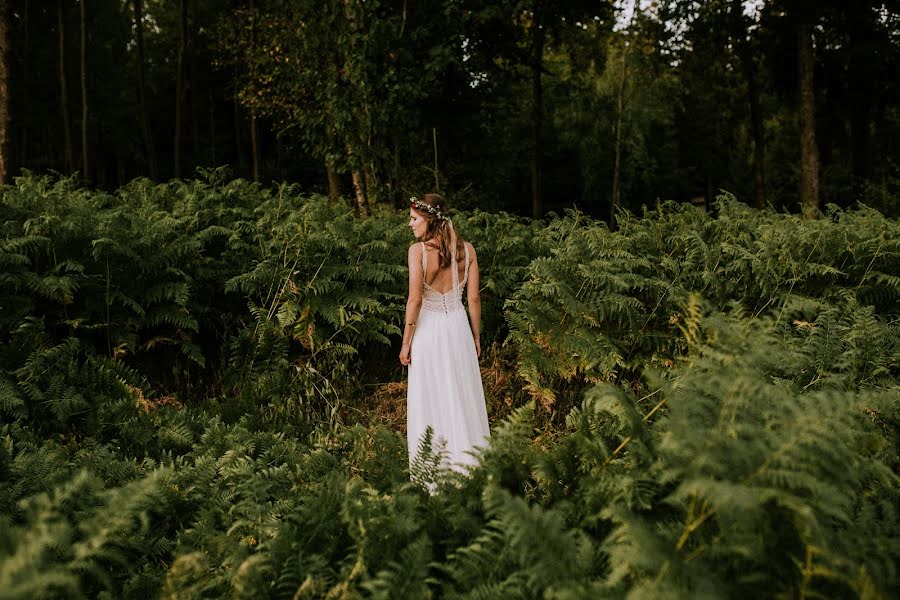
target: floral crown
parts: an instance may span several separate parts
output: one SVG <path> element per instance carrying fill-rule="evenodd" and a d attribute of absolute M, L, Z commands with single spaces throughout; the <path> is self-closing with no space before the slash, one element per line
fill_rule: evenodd
<path fill-rule="evenodd" d="M 414 207 L 422 211 L 426 211 L 441 220 L 448 220 L 448 217 L 443 215 L 440 209 L 436 208 L 430 204 L 413 196 L 409 200 Z"/>

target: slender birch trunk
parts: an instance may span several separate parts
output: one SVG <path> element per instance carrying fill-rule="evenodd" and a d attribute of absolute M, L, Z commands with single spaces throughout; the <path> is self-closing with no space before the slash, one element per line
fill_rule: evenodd
<path fill-rule="evenodd" d="M 351 139 L 346 141 L 346 148 L 348 159 L 348 163 L 351 167 L 351 175 L 357 210 L 360 215 L 369 215 L 369 210 L 368 196 L 365 184 L 365 176 L 361 167 L 363 160 L 354 146 L 356 140 L 363 139 L 358 133 L 360 129 L 357 129 L 357 135 L 350 135 Z M 349 32 L 356 32 L 358 25 L 354 11 L 353 0 L 342 0 L 344 16 Z M 355 68 L 353 61 L 355 54 L 355 42 L 351 42 L 350 46 L 345 52 L 346 61 L 344 63 L 345 76 L 352 87 Z"/>
<path fill-rule="evenodd" d="M 351 166 L 351 175 L 357 211 L 360 215 L 365 216 L 369 214 L 369 208 L 365 184 L 365 177 L 358 165 L 360 161 L 352 146 L 348 143 L 347 148 L 348 161 Z"/>
<path fill-rule="evenodd" d="M 360 215 L 364 216 L 368 215 L 368 206 L 363 174 L 357 169 L 353 169 L 351 173 L 356 201 L 356 207 Z"/>
<path fill-rule="evenodd" d="M 623 43 L 621 58 L 619 84 L 617 94 L 614 152 L 614 159 L 613 182 L 609 219 L 610 230 L 616 228 L 616 214 L 621 204 L 621 190 L 622 132 L 626 107 L 625 94 L 627 79 L 627 47 Z"/>

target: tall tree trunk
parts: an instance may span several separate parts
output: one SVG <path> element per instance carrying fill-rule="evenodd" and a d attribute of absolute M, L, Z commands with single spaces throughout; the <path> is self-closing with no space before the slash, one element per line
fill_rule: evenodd
<path fill-rule="evenodd" d="M 756 63 L 754 57 L 755 53 L 748 38 L 748 17 L 744 15 L 743 0 L 732 0 L 731 7 L 736 47 L 741 63 L 747 85 L 747 99 L 750 111 L 751 131 L 753 142 L 752 169 L 754 190 L 753 189 L 754 206 L 759 209 L 765 208 L 765 141 L 760 96 L 760 89 Z"/>
<path fill-rule="evenodd" d="M 252 160 L 253 178 L 256 183 L 260 180 L 259 167 L 259 146 L 257 120 L 255 110 L 251 105 L 250 109 L 250 131 Z M 255 25 L 256 20 L 254 0 L 249 0 L 250 14 L 251 21 L 250 40 L 251 51 L 255 51 L 255 38 L 256 34 Z"/>
<path fill-rule="evenodd" d="M 252 157 L 252 162 L 253 178 L 255 182 L 260 182 L 260 158 L 259 141 L 257 121 L 256 115 L 251 113 L 250 122 L 251 147 Z"/>
<path fill-rule="evenodd" d="M 25 0 L 22 12 L 23 44 L 24 48 L 22 64 L 21 97 L 22 105 L 20 134 L 21 140 L 18 151 L 18 164 L 27 165 L 29 161 L 30 140 L 31 106 L 30 92 L 32 76 L 30 69 L 31 64 L 29 58 L 32 54 L 30 42 L 30 2 Z M 6 167 L 8 173 L 12 169 L 11 164 L 16 158 L 11 152 Z M 9 74 L 10 66 L 8 62 L 6 68 Z M 5 12 L 4 20 L 8 23 Z M 11 134 L 7 133 L 7 141 Z M 9 2 L 3 2 L 8 6 Z"/>
<path fill-rule="evenodd" d="M 212 88 L 208 89 L 208 100 L 209 132 L 209 156 L 208 163 L 211 165 L 217 165 L 216 136 L 217 135 L 215 114 L 216 106 Z"/>
<path fill-rule="evenodd" d="M 138 82 L 139 114 L 146 158 L 151 179 L 158 180 L 158 172 L 156 160 L 156 155 L 149 120 L 146 98 L 145 73 L 145 63 L 143 27 L 142 0 L 133 0 L 133 9 L 136 33 L 137 51 L 137 70 Z"/>
<path fill-rule="evenodd" d="M 9 120 L 9 96 L 7 58 L 9 46 L 7 20 L 7 0 L 0 0 L 0 185 L 6 185 L 8 173 L 7 142 Z"/>
<path fill-rule="evenodd" d="M 874 15 L 874 11 L 870 10 L 857 9 L 852 12 L 858 24 L 851 29 L 849 49 L 849 79 L 851 98 L 850 128 L 851 148 L 851 164 L 853 174 L 859 184 L 870 178 L 872 170 L 872 139 L 870 127 L 874 107 L 878 105 L 880 91 L 875 83 L 873 66 L 879 62 L 870 40 L 876 37 L 873 26 L 869 25 L 867 15 Z"/>
<path fill-rule="evenodd" d="M 357 118 L 356 122 L 357 128 L 350 130 L 354 133 L 345 133 L 343 138 L 351 171 L 352 184 L 358 213 L 364 216 L 369 214 L 369 207 L 368 196 L 365 184 L 365 176 L 362 169 L 364 158 L 358 152 L 358 148 L 353 145 L 357 143 L 363 144 L 365 139 L 360 133 L 362 129 Z M 360 94 L 353 77 L 356 73 L 356 66 L 353 62 L 356 58 L 356 33 L 359 28 L 357 17 L 353 10 L 360 0 L 342 0 L 345 21 L 350 37 L 349 47 L 343 50 L 343 57 L 335 61 L 335 65 L 343 64 L 344 75 L 337 75 L 338 82 L 343 77 L 343 81 L 351 86 L 355 94 Z"/>
<path fill-rule="evenodd" d="M 379 191 L 381 189 L 381 185 L 373 163 L 370 163 L 364 167 L 364 173 L 366 188 L 366 195 L 368 206 L 377 206 L 380 201 L 381 201 Z"/>
<path fill-rule="evenodd" d="M 185 59 L 187 40 L 187 11 L 186 0 L 179 0 L 179 40 L 177 53 L 176 72 L 174 143 L 173 153 L 174 157 L 174 178 L 180 178 L 182 173 L 183 121 L 185 76 Z"/>
<path fill-rule="evenodd" d="M 65 33 L 65 17 L 63 0 L 57 0 L 57 16 L 59 59 L 60 109 L 63 121 L 65 170 L 70 174 L 74 169 L 74 153 L 71 132 L 71 121 L 66 70 Z"/>
<path fill-rule="evenodd" d="M 433 173 L 435 181 L 434 192 L 439 194 L 441 189 L 440 182 L 438 153 L 437 134 L 437 128 L 432 128 L 433 138 L 433 152 L 434 162 Z"/>
<path fill-rule="evenodd" d="M 751 128 L 754 145 L 753 150 L 753 163 L 752 167 L 754 186 L 754 206 L 759 209 L 765 208 L 765 141 L 760 98 L 759 83 L 753 66 L 749 66 L 745 72 L 748 90 L 748 101 L 750 106 Z M 746 61 L 753 61 L 752 56 L 748 55 Z"/>
<path fill-rule="evenodd" d="M 351 166 L 351 174 L 357 210 L 360 215 L 365 216 L 369 214 L 369 210 L 364 175 L 358 165 L 360 161 L 352 146 L 348 143 L 347 148 L 348 161 Z"/>
<path fill-rule="evenodd" d="M 234 139 L 239 176 L 243 177 L 247 175 L 247 159 L 245 149 L 243 142 L 241 107 L 238 99 L 235 95 L 233 99 L 233 115 Z"/>
<path fill-rule="evenodd" d="M 395 206 L 402 200 L 398 193 L 399 191 L 400 170 L 399 157 L 399 139 L 395 132 L 393 136 L 393 158 L 390 179 L 388 183 L 388 190 L 390 190 L 391 200 Z"/>
<path fill-rule="evenodd" d="M 275 141 L 276 160 L 275 161 L 275 172 L 279 181 L 285 181 L 284 157 L 285 151 L 284 142 L 283 138 L 280 134 L 276 134 Z"/>
<path fill-rule="evenodd" d="M 531 185 L 532 211 L 533 217 L 538 218 L 543 217 L 543 200 L 541 190 L 541 141 L 542 119 L 542 87 L 543 53 L 545 38 L 545 32 L 543 28 L 543 4 L 542 0 L 536 0 L 534 8 L 534 16 L 532 46 L 532 78 L 533 96 L 532 100 L 531 147 L 532 152 L 531 161 Z"/>
<path fill-rule="evenodd" d="M 368 215 L 368 207 L 363 174 L 357 169 L 353 169 L 351 172 L 352 179 L 358 213 L 362 216 Z"/>
<path fill-rule="evenodd" d="M 816 142 L 814 68 L 814 53 L 812 27 L 807 14 L 799 14 L 800 22 L 798 26 L 798 65 L 799 87 L 799 109 L 801 160 L 800 185 L 800 203 L 804 217 L 811 219 L 819 216 L 819 167 L 818 150 Z"/>
<path fill-rule="evenodd" d="M 189 29 L 192 33 L 190 41 L 188 45 L 188 53 L 190 69 L 190 73 L 188 89 L 188 93 L 190 100 L 190 116 L 193 162 L 196 164 L 201 158 L 200 139 L 200 87 L 198 83 L 198 73 L 197 44 L 193 35 L 197 30 L 197 16 L 198 10 L 195 6 L 193 21 Z"/>
<path fill-rule="evenodd" d="M 82 0 L 79 2 L 80 8 L 80 36 L 81 40 L 80 59 L 81 99 L 82 106 L 81 125 L 82 165 L 82 177 L 86 180 L 90 180 L 90 168 L 88 138 L 89 125 L 88 120 L 89 115 L 88 104 L 87 81 L 87 43 L 86 6 L 87 0 Z"/>
<path fill-rule="evenodd" d="M 329 190 L 329 197 L 332 202 L 336 202 L 340 196 L 340 180 L 335 170 L 334 165 L 332 160 L 326 160 L 326 168 Z"/>
<path fill-rule="evenodd" d="M 621 204 L 621 190 L 622 132 L 626 107 L 625 98 L 627 79 L 627 46 L 623 44 L 622 49 L 619 84 L 617 94 L 617 105 L 615 131 L 613 185 L 610 205 L 609 226 L 612 231 L 616 228 L 616 214 Z"/>

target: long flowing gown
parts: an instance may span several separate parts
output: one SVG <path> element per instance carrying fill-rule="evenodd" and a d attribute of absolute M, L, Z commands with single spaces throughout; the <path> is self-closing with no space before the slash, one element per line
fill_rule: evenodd
<path fill-rule="evenodd" d="M 478 447 L 486 446 L 490 435 L 479 364 L 472 333 L 462 298 L 469 272 L 469 250 L 465 245 L 465 271 L 461 282 L 454 254 L 451 264 L 452 288 L 446 293 L 439 292 L 424 282 L 427 265 L 425 246 L 422 242 L 423 286 L 423 301 L 411 347 L 411 362 L 409 366 L 407 412 L 407 430 L 409 446 L 409 459 L 412 466 L 427 426 L 433 429 L 432 448 L 443 453 L 442 465 L 461 471 L 478 461 L 472 452 Z"/>

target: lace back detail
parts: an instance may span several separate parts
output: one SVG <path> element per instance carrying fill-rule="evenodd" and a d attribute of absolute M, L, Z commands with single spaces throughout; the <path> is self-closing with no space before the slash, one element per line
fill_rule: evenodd
<path fill-rule="evenodd" d="M 458 269 L 455 259 L 456 251 L 452 251 L 451 274 L 453 287 L 447 293 L 442 293 L 434 289 L 425 282 L 425 275 L 427 271 L 427 261 L 425 245 L 422 241 L 423 288 L 423 302 L 422 309 L 434 312 L 447 313 L 465 309 L 462 303 L 462 293 L 468 278 L 469 258 L 468 246 L 464 246 L 465 250 L 465 263 L 463 280 L 459 280 Z"/>

